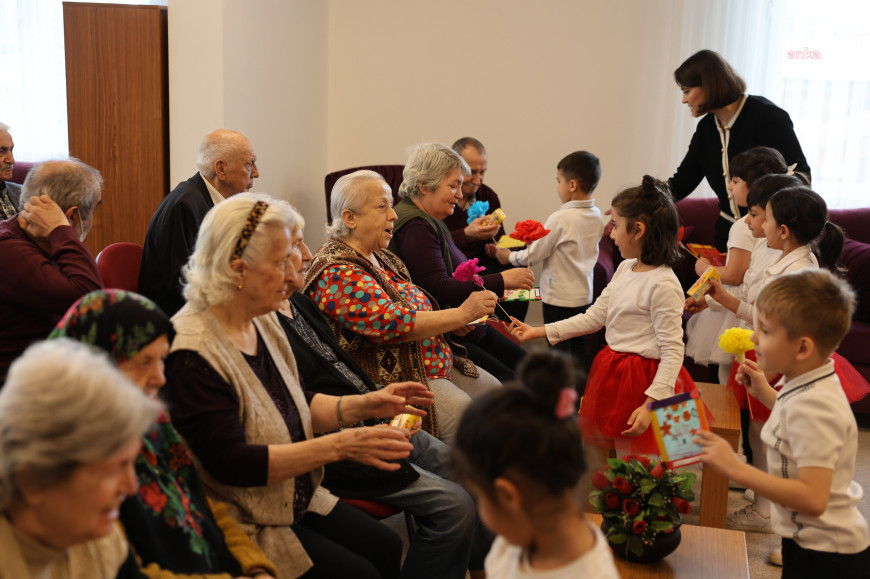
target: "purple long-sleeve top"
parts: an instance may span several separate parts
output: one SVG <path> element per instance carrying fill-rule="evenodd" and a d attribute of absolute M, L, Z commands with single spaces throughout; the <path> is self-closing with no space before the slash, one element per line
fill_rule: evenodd
<path fill-rule="evenodd" d="M 481 289 L 472 282 L 461 282 L 452 277 L 442 256 L 441 238 L 431 225 L 421 218 L 415 218 L 407 222 L 396 234 L 395 240 L 402 259 L 407 267 L 414 283 L 427 291 L 438 303 L 441 308 L 457 307 L 473 292 Z M 485 288 L 501 297 L 504 292 L 504 280 L 500 273 L 487 274 L 484 271 L 482 276 Z M 445 239 L 452 260 L 454 269 L 469 259 L 457 247 L 449 235 Z"/>

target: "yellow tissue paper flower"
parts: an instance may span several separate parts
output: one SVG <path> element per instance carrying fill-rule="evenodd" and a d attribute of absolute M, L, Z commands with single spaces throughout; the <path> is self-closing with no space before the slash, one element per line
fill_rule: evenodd
<path fill-rule="evenodd" d="M 727 330 L 720 335 L 719 340 L 719 347 L 727 353 L 738 355 L 738 361 L 742 362 L 743 353 L 754 349 L 754 345 L 750 338 L 752 334 L 752 330 L 735 327 Z"/>

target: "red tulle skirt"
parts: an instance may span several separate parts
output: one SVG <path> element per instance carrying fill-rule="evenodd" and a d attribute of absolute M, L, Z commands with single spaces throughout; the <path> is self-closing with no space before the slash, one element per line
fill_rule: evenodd
<path fill-rule="evenodd" d="M 631 442 L 631 452 L 636 454 L 659 455 L 659 450 L 651 427 L 639 436 L 630 438 L 622 436 L 622 432 L 628 429 L 628 420 L 634 410 L 646 402 L 647 396 L 645 392 L 654 379 L 660 360 L 645 358 L 637 354 L 617 352 L 606 346 L 595 358 L 589 373 L 580 413 L 580 427 L 587 442 L 603 447 L 614 448 L 613 440 L 620 439 Z M 696 385 L 687 371 L 681 367 L 675 386 L 675 393 L 697 390 Z"/>
<path fill-rule="evenodd" d="M 870 383 L 844 358 L 835 352 L 831 357 L 834 362 L 835 371 L 846 396 L 850 404 L 862 399 L 870 393 Z M 727 387 L 734 395 L 740 408 L 744 410 L 750 409 L 750 420 L 761 423 L 766 422 L 770 415 L 770 410 L 756 399 L 747 394 L 745 387 L 736 381 L 736 376 L 739 366 L 736 359 L 732 364 Z M 746 351 L 745 358 L 756 362 L 755 350 Z M 777 375 L 772 384 L 778 384 L 781 375 Z"/>

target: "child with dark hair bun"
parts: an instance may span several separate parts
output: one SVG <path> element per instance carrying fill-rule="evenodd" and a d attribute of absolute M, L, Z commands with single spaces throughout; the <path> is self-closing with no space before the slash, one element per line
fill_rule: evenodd
<path fill-rule="evenodd" d="M 629 188 L 617 194 L 612 203 L 610 236 L 624 258 L 607 286 L 586 313 L 539 327 L 532 327 L 516 320 L 511 323 L 512 334 L 521 341 L 546 337 L 551 344 L 597 331 L 606 326 L 607 347 L 596 355 L 588 377 L 581 410 L 581 426 L 587 441 L 606 448 L 615 448 L 617 454 L 658 454 L 658 447 L 649 425 L 652 417 L 646 403 L 696 389 L 694 382 L 682 365 L 684 355 L 682 315 L 684 305 L 683 290 L 672 269 L 682 258 L 678 243 L 679 218 L 667 185 L 647 174 L 639 186 Z"/>
<path fill-rule="evenodd" d="M 465 479 L 469 490 L 477 499 L 481 519 L 497 536 L 484 565 L 488 576 L 503 578 L 557 578 L 590 577 L 615 578 L 619 576 L 606 541 L 598 528 L 586 520 L 576 498 L 576 489 L 586 469 L 583 445 L 576 418 L 575 375 L 569 358 L 557 352 L 530 354 L 518 368 L 518 383 L 486 394 L 473 401 L 464 414 L 455 438 L 454 457 L 457 469 Z"/>

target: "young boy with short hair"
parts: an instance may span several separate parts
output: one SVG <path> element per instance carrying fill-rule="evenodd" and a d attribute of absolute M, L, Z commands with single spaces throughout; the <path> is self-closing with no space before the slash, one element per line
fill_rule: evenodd
<path fill-rule="evenodd" d="M 857 449 L 857 423 L 829 358 L 848 330 L 856 296 L 846 283 L 825 270 L 808 269 L 774 279 L 763 289 L 756 302 L 757 315 L 753 337 L 758 363 L 747 361 L 740 368 L 740 378 L 749 393 L 771 409 L 771 414 L 760 435 L 767 451 L 768 474 L 740 461 L 725 441 L 709 432 L 699 432 L 697 440 L 703 447 L 701 461 L 774 502 L 772 520 L 774 531 L 783 537 L 783 577 L 870 577 L 870 541 L 867 523 L 856 507 L 864 492 L 853 479 Z M 763 371 L 782 372 L 784 383 L 779 393 L 766 382 Z"/>
<path fill-rule="evenodd" d="M 591 197 L 601 178 L 600 160 L 593 154 L 582 150 L 565 156 L 557 165 L 557 193 L 563 205 L 547 219 L 544 227 L 551 230 L 550 234 L 534 242 L 527 248 L 520 251 L 495 250 L 495 256 L 502 265 L 526 266 L 530 263 L 542 263 L 540 282 L 544 322 L 551 323 L 584 313 L 593 300 L 593 269 L 599 254 L 599 244 L 604 228 L 601 213 Z M 558 343 L 555 348 L 573 356 L 588 375 L 592 359 L 584 335 Z M 581 395 L 583 385 L 578 385 Z"/>

